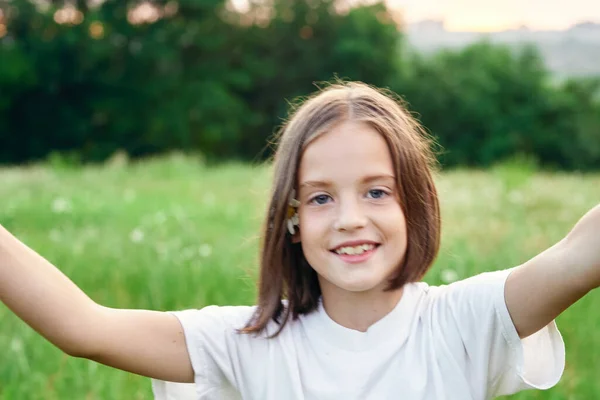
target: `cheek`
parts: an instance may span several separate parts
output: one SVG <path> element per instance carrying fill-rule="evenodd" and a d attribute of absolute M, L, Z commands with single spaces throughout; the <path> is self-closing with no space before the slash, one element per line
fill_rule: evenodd
<path fill-rule="evenodd" d="M 392 237 L 395 239 L 400 239 L 404 242 L 406 242 L 407 232 L 406 221 L 403 214 L 400 210 L 396 209 L 394 210 L 390 210 L 379 218 L 379 226 L 388 237 Z"/>
<path fill-rule="evenodd" d="M 330 219 L 327 212 L 322 212 L 325 210 L 306 210 L 299 212 L 299 220 L 301 236 L 303 240 L 310 240 L 311 238 L 315 239 L 314 236 L 321 234 L 329 228 L 330 224 Z"/>
<path fill-rule="evenodd" d="M 323 228 L 316 225 L 317 224 L 311 223 L 313 224 L 304 224 L 299 230 L 300 240 L 303 245 L 305 252 L 313 250 L 317 247 L 321 247 L 325 240 L 324 236 L 325 234 Z"/>
<path fill-rule="evenodd" d="M 393 203 L 380 208 L 373 209 L 373 217 L 377 219 L 380 224 L 386 226 L 394 226 L 396 227 L 400 226 L 404 227 L 406 225 L 406 221 L 402 210 L 399 204 Z"/>
<path fill-rule="evenodd" d="M 320 215 L 315 215 L 316 213 L 305 212 L 299 214 L 300 230 L 299 228 L 300 241 L 305 256 L 310 265 L 318 261 L 322 255 L 322 250 L 327 244 L 327 236 L 330 226 L 330 222 L 325 213 L 317 213 Z"/>

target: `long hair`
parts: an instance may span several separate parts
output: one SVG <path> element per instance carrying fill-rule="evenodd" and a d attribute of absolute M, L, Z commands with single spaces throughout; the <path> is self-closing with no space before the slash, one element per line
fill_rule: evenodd
<path fill-rule="evenodd" d="M 279 326 L 272 336 L 278 335 L 290 318 L 294 319 L 317 308 L 321 292 L 316 273 L 305 258 L 300 244 L 292 242 L 286 223 L 290 195 L 295 188 L 300 160 L 304 150 L 313 140 L 331 130 L 335 125 L 347 121 L 364 122 L 374 128 L 386 141 L 392 157 L 399 193 L 399 202 L 407 222 L 407 249 L 402 261 L 390 279 L 386 290 L 395 290 L 407 283 L 421 280 L 438 254 L 440 239 L 440 214 L 438 198 L 432 175 L 437 166 L 431 146 L 432 141 L 419 124 L 393 94 L 358 82 L 333 84 L 314 94 L 292 112 L 289 119 L 279 132 L 279 142 L 274 158 L 274 175 L 271 196 L 263 228 L 257 309 L 252 318 L 241 332 L 246 333 L 261 333 L 273 319 Z M 287 306 L 283 304 L 282 299 L 287 299 Z"/>

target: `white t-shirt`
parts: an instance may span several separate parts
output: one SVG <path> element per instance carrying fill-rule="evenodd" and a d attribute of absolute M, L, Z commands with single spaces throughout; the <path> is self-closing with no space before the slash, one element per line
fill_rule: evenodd
<path fill-rule="evenodd" d="M 245 326 L 255 307 L 236 306 L 226 307 L 209 306 L 200 310 L 188 310 L 174 313 L 180 320 L 184 330 L 195 376 L 195 385 L 174 384 L 161 381 L 152 381 L 156 400 L 218 399 L 297 400 L 361 399 L 454 400 L 482 400 L 531 388 L 546 389 L 558 383 L 564 369 L 565 353 L 563 340 L 554 322 L 528 338 L 521 341 L 511 320 L 504 299 L 504 284 L 510 270 L 483 274 L 445 286 L 434 287 L 422 282 L 407 284 L 400 302 L 391 312 L 364 332 L 347 329 L 331 320 L 321 305 L 318 310 L 288 323 L 279 336 L 272 339 L 237 333 L 235 329 Z M 268 328 L 271 333 L 277 327 L 274 322 Z"/>

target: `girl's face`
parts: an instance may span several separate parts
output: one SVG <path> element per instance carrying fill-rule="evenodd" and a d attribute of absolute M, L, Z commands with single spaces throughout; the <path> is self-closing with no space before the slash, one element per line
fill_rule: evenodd
<path fill-rule="evenodd" d="M 403 259 L 407 244 L 405 219 L 399 203 L 394 169 L 387 143 L 381 135 L 366 123 L 344 122 L 314 141 L 304 150 L 299 169 L 299 238 L 306 259 L 318 274 L 323 295 L 333 291 L 355 292 L 380 291 L 387 285 L 387 280 Z"/>

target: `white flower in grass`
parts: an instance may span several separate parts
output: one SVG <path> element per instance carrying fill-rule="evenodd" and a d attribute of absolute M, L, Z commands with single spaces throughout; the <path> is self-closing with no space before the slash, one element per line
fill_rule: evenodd
<path fill-rule="evenodd" d="M 208 244 L 202 244 L 199 248 L 198 252 L 201 257 L 209 257 L 212 253 L 212 247 Z"/>
<path fill-rule="evenodd" d="M 239 208 L 234 204 L 229 204 L 225 210 L 225 213 L 228 218 L 234 218 L 239 215 Z"/>
<path fill-rule="evenodd" d="M 11 215 L 14 211 L 15 209 L 16 211 L 17 205 L 14 203 L 9 203 L 6 207 L 5 212 L 7 215 Z"/>
<path fill-rule="evenodd" d="M 49 237 L 51 241 L 56 242 L 60 242 L 62 238 L 61 232 L 57 229 L 52 229 L 49 234 Z"/>
<path fill-rule="evenodd" d="M 160 211 L 156 213 L 154 217 L 154 221 L 157 225 L 161 225 L 165 223 L 167 221 L 167 217 L 164 212 Z"/>
<path fill-rule="evenodd" d="M 581 205 L 585 204 L 585 197 L 580 194 L 578 195 L 576 195 L 569 199 L 569 202 L 579 205 Z"/>
<path fill-rule="evenodd" d="M 174 216 L 178 223 L 182 223 L 187 221 L 187 217 L 184 208 L 179 205 L 175 205 L 172 209 L 172 210 L 171 214 Z"/>
<path fill-rule="evenodd" d="M 80 255 L 84 253 L 85 247 L 83 242 L 76 242 L 73 244 L 72 251 L 74 255 Z"/>
<path fill-rule="evenodd" d="M 166 259 L 169 252 L 168 244 L 165 242 L 159 242 L 155 244 L 154 248 L 156 252 L 161 260 Z"/>
<path fill-rule="evenodd" d="M 458 276 L 457 272 L 452 269 L 447 268 L 441 271 L 441 279 L 444 283 L 448 284 L 457 281 L 459 277 Z"/>
<path fill-rule="evenodd" d="M 196 254 L 194 249 L 190 247 L 180 250 L 182 251 L 179 254 L 181 260 L 184 261 L 188 261 L 193 259 Z"/>
<path fill-rule="evenodd" d="M 59 198 L 54 199 L 52 203 L 51 208 L 54 213 L 66 213 L 70 212 L 72 208 L 71 204 L 69 200 L 61 197 L 57 197 Z"/>
<path fill-rule="evenodd" d="M 130 234 L 130 240 L 135 243 L 139 243 L 143 241 L 145 236 L 143 231 L 141 229 L 137 228 L 135 228 Z"/>
<path fill-rule="evenodd" d="M 135 191 L 131 189 L 127 189 L 124 193 L 124 199 L 126 203 L 130 203 L 134 201 L 136 198 L 136 193 Z"/>
<path fill-rule="evenodd" d="M 94 239 L 97 238 L 99 233 L 97 228 L 93 227 L 89 227 L 84 230 L 84 232 L 83 236 L 86 240 L 90 239 Z"/>
<path fill-rule="evenodd" d="M 524 196 L 522 192 L 521 191 L 513 190 L 509 192 L 508 197 L 509 201 L 514 204 L 519 204 L 523 203 L 524 199 Z"/>
<path fill-rule="evenodd" d="M 20 353 L 23 349 L 23 344 L 22 340 L 16 337 L 14 337 L 11 341 L 10 345 L 10 349 L 14 352 L 16 353 Z"/>
<path fill-rule="evenodd" d="M 204 194 L 203 201 L 204 205 L 210 207 L 214 206 L 216 203 L 216 197 L 213 193 L 209 192 L 208 192 Z"/>

